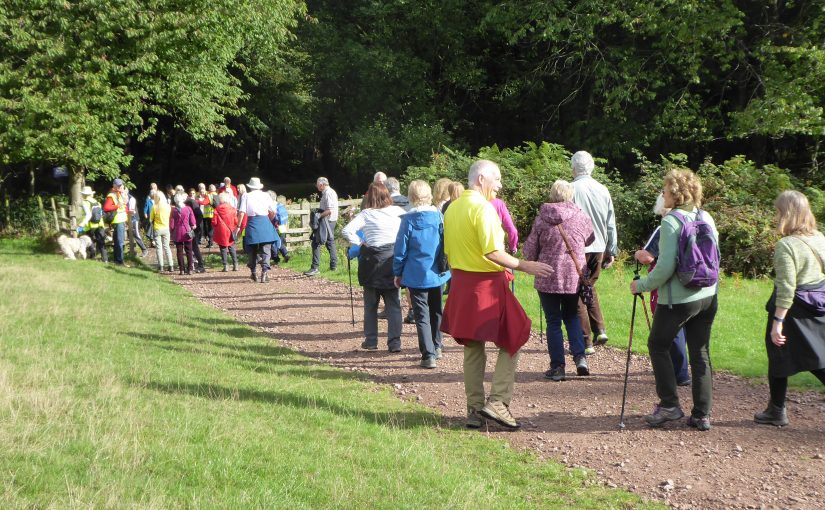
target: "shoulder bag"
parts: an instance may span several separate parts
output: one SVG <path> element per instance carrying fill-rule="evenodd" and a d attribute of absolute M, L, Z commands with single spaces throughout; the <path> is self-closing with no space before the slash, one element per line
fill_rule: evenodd
<path fill-rule="evenodd" d="M 795 302 L 810 312 L 819 315 L 825 314 L 825 282 L 815 286 L 807 286 L 797 287 L 795 291 Z M 825 265 L 822 258 L 816 250 L 808 242 L 801 238 L 796 237 L 810 248 L 819 262 L 822 272 L 825 273 Z"/>
<path fill-rule="evenodd" d="M 579 283 L 577 293 L 582 302 L 587 306 L 591 305 L 593 301 L 593 285 L 589 278 L 589 272 L 586 266 L 583 268 L 578 265 L 570 243 L 565 231 L 561 224 L 558 224 L 557 226 L 566 246 L 568 254 L 569 254 L 573 262 L 579 277 Z"/>

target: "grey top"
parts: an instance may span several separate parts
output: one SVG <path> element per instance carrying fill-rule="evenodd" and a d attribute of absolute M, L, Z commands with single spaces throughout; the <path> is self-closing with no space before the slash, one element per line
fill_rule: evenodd
<path fill-rule="evenodd" d="M 582 175 L 575 178 L 572 183 L 574 190 L 573 202 L 581 208 L 591 219 L 596 241 L 585 248 L 585 253 L 599 253 L 606 252 L 614 256 L 618 254 L 617 241 L 617 233 L 614 208 L 611 196 L 606 187 L 588 175 Z"/>

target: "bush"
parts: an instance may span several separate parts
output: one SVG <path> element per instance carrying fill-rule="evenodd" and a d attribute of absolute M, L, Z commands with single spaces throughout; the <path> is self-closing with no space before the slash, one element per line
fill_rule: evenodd
<path fill-rule="evenodd" d="M 27 197 L 10 200 L 8 212 L 3 204 L 3 209 L 0 213 L 0 231 L 5 235 L 15 235 L 36 236 L 42 234 L 45 229 L 44 219 L 36 197 Z"/>

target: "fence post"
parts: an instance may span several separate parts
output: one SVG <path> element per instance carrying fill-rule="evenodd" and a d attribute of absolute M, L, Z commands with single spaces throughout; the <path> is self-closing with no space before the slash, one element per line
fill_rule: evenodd
<path fill-rule="evenodd" d="M 6 230 L 9 231 L 11 230 L 10 211 L 10 201 L 8 195 L 4 193 L 5 211 L 5 220 Z"/>
<path fill-rule="evenodd" d="M 50 230 L 48 219 L 43 202 L 42 197 L 38 194 L 37 199 L 39 208 L 41 212 L 41 216 L 42 228 L 47 229 L 45 230 Z"/>
<path fill-rule="evenodd" d="M 56 203 L 54 197 L 51 197 L 50 202 L 51 202 L 53 217 L 55 225 L 55 230 L 59 232 L 60 231 L 60 227 Z"/>

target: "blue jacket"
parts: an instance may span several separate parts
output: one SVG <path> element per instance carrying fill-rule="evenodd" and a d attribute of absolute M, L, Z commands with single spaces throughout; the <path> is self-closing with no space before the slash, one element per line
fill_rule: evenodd
<path fill-rule="evenodd" d="M 277 219 L 279 225 L 288 225 L 288 212 L 285 206 L 281 203 L 277 203 L 276 211 L 276 215 Z"/>
<path fill-rule="evenodd" d="M 441 214 L 433 207 L 413 209 L 401 217 L 401 223 L 394 248 L 393 275 L 401 277 L 402 286 L 417 289 L 426 289 L 439 287 L 448 281 L 451 275 L 444 262 L 443 249 L 443 219 Z"/>

